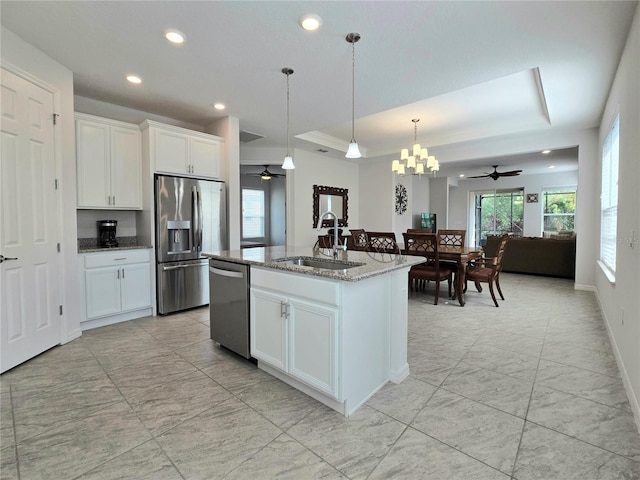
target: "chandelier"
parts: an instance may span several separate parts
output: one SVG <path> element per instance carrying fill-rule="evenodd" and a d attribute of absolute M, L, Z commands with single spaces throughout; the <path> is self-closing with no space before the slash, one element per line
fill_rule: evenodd
<path fill-rule="evenodd" d="M 435 176 L 435 172 L 439 171 L 439 163 L 435 156 L 429 156 L 428 151 L 426 147 L 422 148 L 417 139 L 417 124 L 421 119 L 412 119 L 414 126 L 414 144 L 412 150 L 412 155 L 409 155 L 409 149 L 401 149 L 401 153 L 400 160 L 392 160 L 392 172 L 395 172 L 399 175 L 411 174 L 416 175 L 421 175 L 426 173 L 426 169 Z"/>

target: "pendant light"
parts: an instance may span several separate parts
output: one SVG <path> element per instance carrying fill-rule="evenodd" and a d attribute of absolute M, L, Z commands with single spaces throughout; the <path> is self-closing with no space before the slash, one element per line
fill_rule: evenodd
<path fill-rule="evenodd" d="M 355 121 L 355 43 L 359 41 L 361 37 L 359 33 L 351 33 L 346 36 L 346 41 L 352 44 L 352 135 L 347 152 L 345 156 L 347 158 L 361 158 L 361 154 L 357 143 L 355 139 L 354 129 Z"/>
<path fill-rule="evenodd" d="M 281 168 L 286 170 L 295 169 L 295 164 L 294 166 L 293 160 L 289 152 L 289 95 L 289 76 L 294 73 L 294 70 L 288 67 L 282 68 L 282 73 L 286 75 L 287 79 L 286 83 L 287 87 L 287 102 L 286 111 L 287 133 L 287 148 L 285 157 Z"/>

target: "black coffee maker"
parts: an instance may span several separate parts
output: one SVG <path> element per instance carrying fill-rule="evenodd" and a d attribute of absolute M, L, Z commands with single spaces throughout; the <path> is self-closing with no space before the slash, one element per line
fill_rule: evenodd
<path fill-rule="evenodd" d="M 117 247 L 118 243 L 116 238 L 116 234 L 117 220 L 103 220 L 97 221 L 98 231 L 98 243 L 100 247 L 109 248 Z"/>

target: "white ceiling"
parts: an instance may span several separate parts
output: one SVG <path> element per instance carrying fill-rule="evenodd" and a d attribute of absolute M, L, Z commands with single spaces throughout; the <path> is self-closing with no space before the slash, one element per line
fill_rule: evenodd
<path fill-rule="evenodd" d="M 356 46 L 355 137 L 368 158 L 393 155 L 413 143 L 413 118 L 418 118 L 418 141 L 429 148 L 507 135 L 597 127 L 637 2 L 613 1 L 428 2 L 424 1 L 164 1 L 1 1 L 1 24 L 73 71 L 76 95 L 161 115 L 203 127 L 226 114 L 239 118 L 241 130 L 264 135 L 246 146 L 286 146 L 286 79 L 282 67 L 294 68 L 290 83 L 292 145 L 300 149 L 329 149 L 328 155 L 342 155 L 351 137 L 351 45 L 344 38 L 350 31 L 362 34 Z M 529 155 L 496 159 L 473 159 L 447 166 L 447 158 L 440 158 L 442 172 L 453 174 L 463 169 L 467 175 L 481 174 L 495 164 L 524 169 L 526 173 L 541 173 L 550 160 L 530 151 Z M 297 23 L 304 13 L 316 13 L 324 21 L 318 32 L 304 32 Z M 577 167 L 576 149 L 568 149 L 554 159 L 560 169 Z M 171 46 L 162 36 L 169 27 L 186 33 L 185 45 Z M 123 77 L 132 72 L 144 78 L 140 86 L 129 85 Z M 219 100 L 229 106 L 224 113 L 216 112 L 211 105 Z"/>

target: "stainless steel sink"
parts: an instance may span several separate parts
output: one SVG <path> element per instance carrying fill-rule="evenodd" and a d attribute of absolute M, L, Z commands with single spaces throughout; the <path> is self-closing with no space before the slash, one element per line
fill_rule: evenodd
<path fill-rule="evenodd" d="M 342 270 L 365 265 L 364 263 L 352 262 L 327 259 L 323 259 L 315 257 L 287 257 L 289 258 L 275 259 L 273 260 L 274 262 L 297 266 L 302 266 L 322 269 L 335 270 Z"/>

